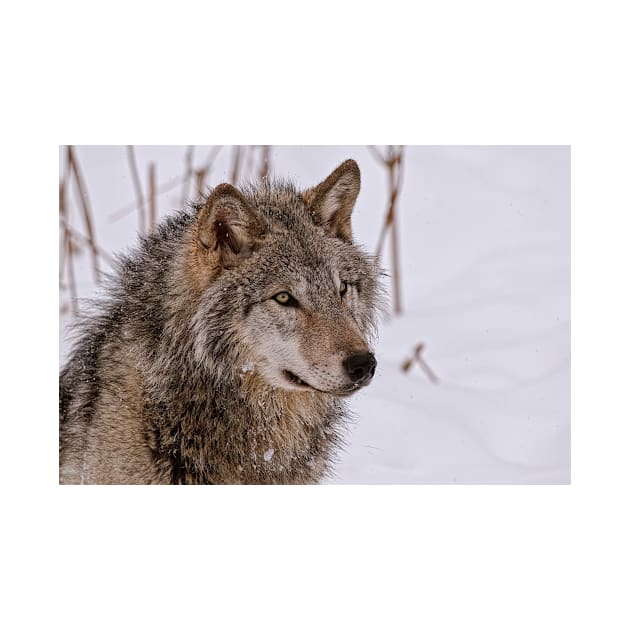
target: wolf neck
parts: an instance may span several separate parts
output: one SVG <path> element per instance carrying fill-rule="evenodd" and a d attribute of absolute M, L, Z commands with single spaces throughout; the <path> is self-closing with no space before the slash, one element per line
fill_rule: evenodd
<path fill-rule="evenodd" d="M 310 483 L 319 481 L 326 472 L 333 451 L 343 443 L 342 432 L 343 403 L 329 395 L 276 389 L 266 385 L 254 371 L 244 373 L 232 368 L 229 374 L 224 373 L 218 378 L 213 378 L 210 371 L 182 373 L 170 389 L 168 397 L 157 405 L 156 426 L 160 452 L 168 455 L 175 481 L 189 483 Z"/>

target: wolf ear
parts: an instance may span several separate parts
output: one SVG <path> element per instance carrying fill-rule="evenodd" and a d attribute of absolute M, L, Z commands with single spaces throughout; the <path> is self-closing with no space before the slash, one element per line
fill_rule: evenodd
<path fill-rule="evenodd" d="M 232 266 L 252 251 L 255 239 L 262 231 L 262 226 L 253 209 L 239 191 L 229 184 L 225 183 L 216 186 L 199 212 L 197 223 L 197 238 L 202 247 L 210 252 L 218 254 L 222 266 L 227 267 Z"/>
<path fill-rule="evenodd" d="M 301 194 L 316 223 L 323 225 L 335 236 L 348 242 L 352 241 L 351 228 L 351 214 L 360 189 L 360 170 L 355 160 L 346 160 L 329 175 L 325 180 L 315 187 L 307 190 Z"/>

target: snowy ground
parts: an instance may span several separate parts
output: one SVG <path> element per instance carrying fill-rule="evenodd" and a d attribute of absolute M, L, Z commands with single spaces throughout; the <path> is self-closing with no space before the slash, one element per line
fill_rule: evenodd
<path fill-rule="evenodd" d="M 380 363 L 373 383 L 351 400 L 357 421 L 350 430 L 348 447 L 339 460 L 334 483 L 570 483 L 570 152 L 568 147 L 451 147 L 406 147 L 400 214 L 404 315 L 383 322 L 376 354 Z M 373 250 L 382 224 L 386 197 L 386 175 L 366 147 L 273 147 L 271 158 L 274 173 L 294 178 L 304 188 L 320 181 L 343 159 L 355 158 L 362 170 L 362 188 L 353 219 L 354 238 Z M 133 212 L 112 223 L 111 216 L 135 198 L 123 147 L 77 147 L 92 204 L 99 246 L 110 252 L 133 244 L 139 220 Z M 140 176 L 146 181 L 148 160 L 156 161 L 158 183 L 183 173 L 185 147 L 137 147 Z M 400 367 L 417 342 L 426 343 L 425 358 L 441 381 L 433 385 L 417 366 L 405 374 Z M 86 253 L 77 272 L 80 298 L 92 297 L 95 291 Z M 229 178 L 230 149 L 222 149 L 208 180 L 212 186 Z M 159 216 L 180 205 L 182 190 L 179 186 L 159 197 Z M 71 318 L 68 312 L 60 317 L 60 364 L 65 360 L 69 347 L 66 330 Z M 195 165 L 203 164 L 210 147 L 195 148 Z M 71 223 L 84 232 L 73 196 Z M 68 294 L 61 292 L 60 304 L 68 304 Z M 383 254 L 383 266 L 388 267 L 389 251 Z M 60 172 L 64 171 L 63 153 L 60 149 Z"/>

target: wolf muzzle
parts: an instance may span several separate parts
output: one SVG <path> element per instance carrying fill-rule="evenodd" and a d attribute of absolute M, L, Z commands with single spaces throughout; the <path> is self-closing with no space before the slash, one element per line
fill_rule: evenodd
<path fill-rule="evenodd" d="M 354 384 L 361 385 L 370 380 L 374 375 L 377 363 L 373 354 L 369 352 L 359 352 L 349 356 L 343 361 L 343 365 L 349 377 Z"/>

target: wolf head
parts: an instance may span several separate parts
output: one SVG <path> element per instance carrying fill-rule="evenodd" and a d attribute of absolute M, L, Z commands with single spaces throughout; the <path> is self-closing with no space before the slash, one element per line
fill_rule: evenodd
<path fill-rule="evenodd" d="M 360 171 L 355 161 L 347 160 L 317 186 L 300 192 L 290 182 L 272 181 L 238 190 L 229 184 L 221 184 L 212 191 L 198 211 L 191 242 L 192 264 L 202 292 L 194 320 L 195 352 L 199 361 L 213 361 L 217 370 L 217 357 L 226 357 L 244 372 L 252 372 L 269 386 L 286 390 L 316 391 L 337 396 L 349 395 L 371 382 L 377 364 L 369 344 L 375 325 L 380 290 L 378 281 L 379 271 L 376 261 L 352 242 L 351 215 L 360 187 Z"/>

